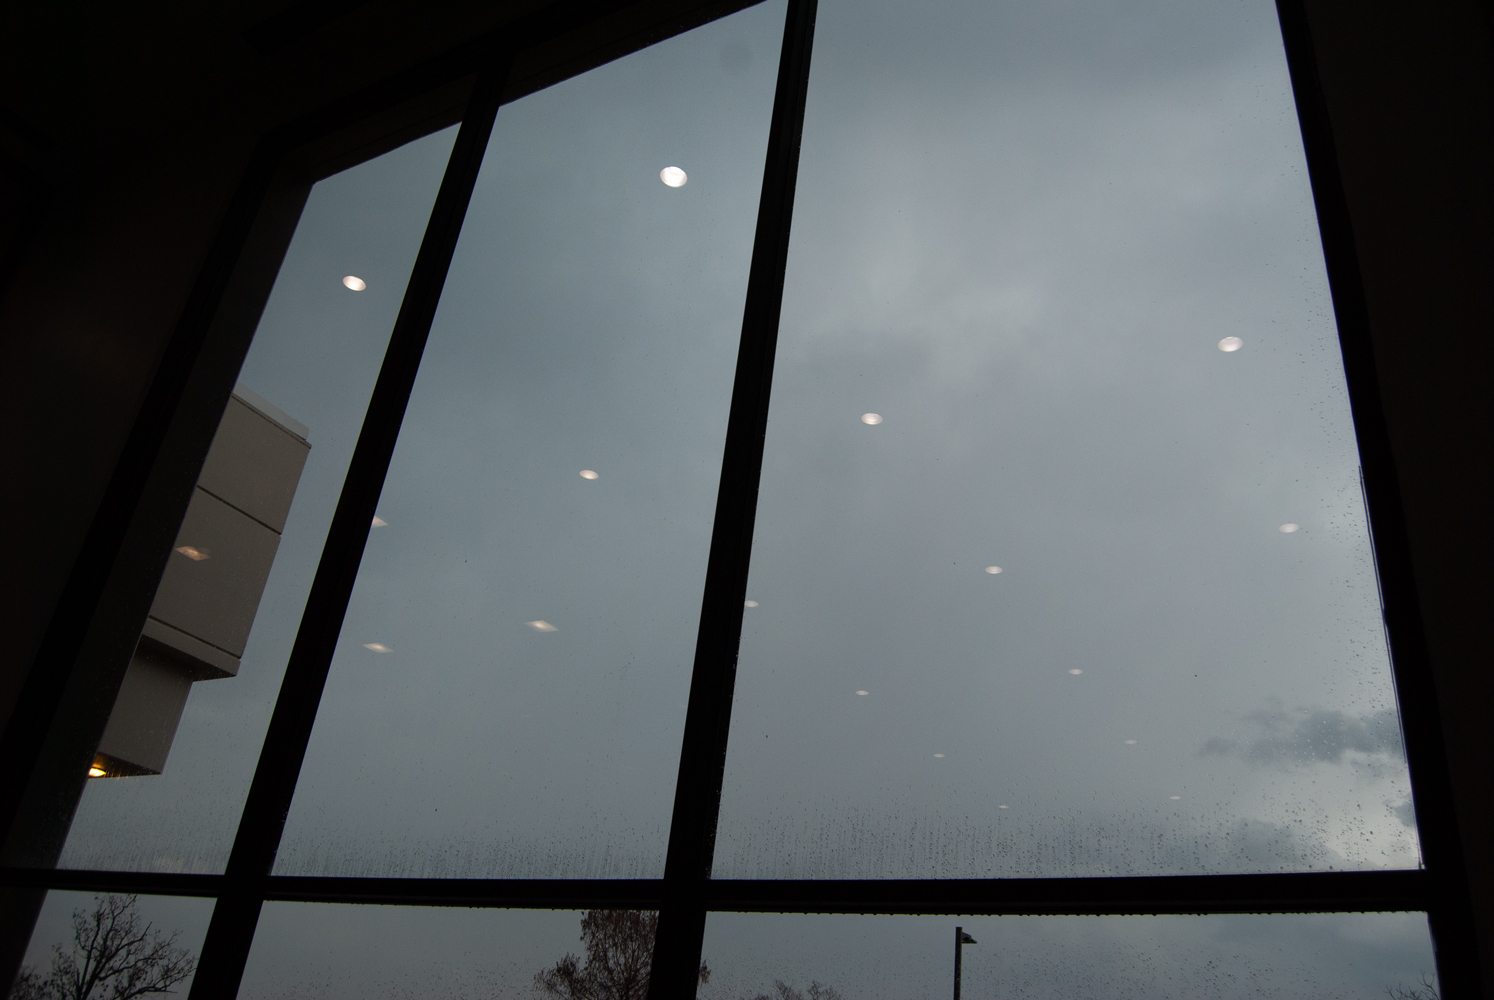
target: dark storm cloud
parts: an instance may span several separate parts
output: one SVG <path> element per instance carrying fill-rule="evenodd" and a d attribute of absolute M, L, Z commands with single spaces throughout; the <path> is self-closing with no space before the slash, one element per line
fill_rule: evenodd
<path fill-rule="evenodd" d="M 1242 740 L 1215 737 L 1208 740 L 1200 751 L 1205 755 L 1238 757 L 1254 764 L 1281 767 L 1317 762 L 1341 764 L 1350 752 L 1389 760 L 1404 761 L 1404 753 L 1397 711 L 1388 708 L 1363 716 L 1336 710 L 1288 710 L 1281 706 L 1252 711 L 1244 718 L 1258 729 L 1259 735 L 1252 739 Z"/>

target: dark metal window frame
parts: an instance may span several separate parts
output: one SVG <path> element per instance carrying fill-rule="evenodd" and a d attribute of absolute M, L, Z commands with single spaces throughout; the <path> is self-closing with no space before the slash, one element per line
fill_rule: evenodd
<path fill-rule="evenodd" d="M 533 908 L 647 908 L 661 912 L 650 997 L 692 997 L 709 911 L 967 914 L 1136 914 L 1425 910 L 1429 915 L 1444 998 L 1482 996 L 1470 899 L 1400 495 L 1374 367 L 1365 294 L 1303 0 L 1276 0 L 1308 162 L 1346 370 L 1424 860 L 1419 870 L 1097 878 L 906 880 L 714 880 L 710 878 L 810 66 L 816 0 L 789 1 L 664 876 L 656 880 L 409 879 L 277 876 L 270 874 L 377 501 L 498 109 L 516 96 L 509 80 L 515 58 L 569 30 L 597 24 L 625 4 L 598 2 L 555 5 L 441 60 L 441 69 L 415 71 L 267 138 L 253 159 L 135 427 L 0 747 L 12 770 L 0 780 L 0 830 L 14 834 L 47 771 L 46 744 L 93 618 L 108 601 L 108 577 L 136 510 L 152 500 L 151 472 L 174 457 L 171 429 L 206 352 L 229 387 L 255 323 L 218 359 L 210 332 L 246 269 L 275 270 L 280 258 L 255 260 L 256 228 L 292 229 L 311 183 L 303 175 L 280 222 L 262 217 L 288 167 L 331 132 L 390 105 L 456 85 L 475 69 L 463 112 L 415 126 L 427 132 L 461 117 L 461 124 L 358 439 L 224 874 L 198 875 L 0 867 L 0 885 L 13 890 L 88 890 L 213 897 L 216 903 L 192 990 L 192 1000 L 235 996 L 264 900 Z M 355 162 L 398 144 L 388 135 L 374 135 Z M 687 28 L 757 1 L 706 8 Z M 174 448 L 205 455 L 210 431 Z M 269 286 L 247 306 L 256 320 Z"/>

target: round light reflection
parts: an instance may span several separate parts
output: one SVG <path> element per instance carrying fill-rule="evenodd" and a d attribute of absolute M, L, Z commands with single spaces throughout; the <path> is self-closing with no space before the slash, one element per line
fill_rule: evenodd
<path fill-rule="evenodd" d="M 936 753 L 932 755 L 936 758 L 944 758 L 946 755 L 942 753 Z"/>
<path fill-rule="evenodd" d="M 1136 745 L 1138 740 L 1130 739 L 1124 741 L 1126 745 Z"/>
<path fill-rule="evenodd" d="M 660 173 L 660 177 L 664 184 L 672 188 L 678 188 L 684 186 L 688 179 L 686 172 L 677 166 L 666 166 Z"/>
<path fill-rule="evenodd" d="M 984 569 L 985 573 L 994 575 L 1003 572 L 1002 568 L 998 566 L 989 566 Z"/>
<path fill-rule="evenodd" d="M 859 418 L 863 423 L 869 425 L 878 425 L 883 421 L 883 417 L 879 414 L 875 413 L 865 413 Z"/>
<path fill-rule="evenodd" d="M 1172 801 L 1177 801 L 1181 799 L 1181 796 L 1177 795 L 1174 795 L 1169 797 Z"/>
<path fill-rule="evenodd" d="M 865 690 L 858 690 L 854 693 L 859 696 L 868 696 L 869 692 Z"/>
<path fill-rule="evenodd" d="M 1226 353 L 1238 351 L 1243 345 L 1242 338 L 1231 336 L 1220 340 L 1217 345 L 1219 350 Z"/>
<path fill-rule="evenodd" d="M 752 600 L 744 600 L 744 606 L 748 608 L 755 608 L 759 606 L 759 602 Z"/>
<path fill-rule="evenodd" d="M 367 285 L 364 280 L 356 276 L 348 275 L 341 280 L 344 286 L 353 291 L 362 291 L 366 289 Z"/>
<path fill-rule="evenodd" d="M 1283 533 L 1294 533 L 1300 529 L 1300 525 L 1289 522 L 1279 526 L 1279 531 Z"/>
<path fill-rule="evenodd" d="M 1069 674 L 1074 675 L 1080 675 L 1084 672 L 1082 669 L 1074 668 L 1068 671 Z"/>
<path fill-rule="evenodd" d="M 599 478 L 599 474 L 592 470 L 587 469 L 579 471 L 580 476 L 585 479 L 590 480 L 596 480 Z"/>

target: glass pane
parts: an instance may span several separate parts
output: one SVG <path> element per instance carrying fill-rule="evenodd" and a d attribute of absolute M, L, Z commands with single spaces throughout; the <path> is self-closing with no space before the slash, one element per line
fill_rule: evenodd
<path fill-rule="evenodd" d="M 270 902 L 262 910 L 239 995 L 240 1000 L 316 998 L 320 1000 L 441 996 L 459 998 L 546 996 L 536 979 L 543 975 L 558 983 L 567 976 L 567 955 L 579 960 L 571 979 L 585 978 L 587 961 L 605 955 L 651 954 L 648 950 L 627 947 L 639 943 L 624 935 L 602 933 L 584 941 L 582 919 L 596 917 L 609 924 L 607 910 L 593 912 L 335 905 Z M 615 963 L 620 971 L 632 970 L 634 986 L 647 983 L 648 966 L 626 961 Z M 642 1000 L 644 993 L 635 988 L 631 992 L 578 994 L 627 1000 Z M 609 921 L 625 929 L 646 925 L 637 912 Z"/>
<path fill-rule="evenodd" d="M 1384 997 L 1413 1000 L 1405 993 L 1435 976 L 1434 956 L 1424 913 L 1076 917 L 837 916 L 712 913 L 707 921 L 704 954 L 713 974 L 699 993 L 701 1000 L 903 1000 L 951 996 L 957 949 L 960 953 L 961 995 L 968 1000 L 987 998 L 1209 998 Z M 956 947 L 956 927 L 974 941 Z"/>
<path fill-rule="evenodd" d="M 54 890 L 46 894 L 17 979 L 9 995 L 16 1000 L 173 994 L 185 997 L 189 992 L 214 904 L 212 899 L 116 894 L 99 894 Z M 97 979 L 88 992 L 77 992 L 75 976 L 86 972 Z M 134 992 L 122 992 L 127 984 Z"/>
<path fill-rule="evenodd" d="M 275 871 L 395 876 L 648 877 L 662 872 L 785 7 L 771 2 L 685 34 L 506 106 L 499 113 L 380 501 L 381 521 L 366 549 Z"/>
<path fill-rule="evenodd" d="M 315 184 L 240 373 L 240 384 L 219 429 L 95 763 L 102 776 L 88 782 L 61 858 L 62 867 L 217 872 L 224 868 L 291 647 L 367 404 L 455 135 L 451 127 Z"/>
<path fill-rule="evenodd" d="M 1276 16 L 1270 0 L 1129 0 L 1108 4 L 824 2 L 820 8 L 775 381 L 715 869 L 719 877 L 1038 876 L 1416 867 L 1418 852 L 1358 477 L 1358 461 L 1316 223 Z"/>

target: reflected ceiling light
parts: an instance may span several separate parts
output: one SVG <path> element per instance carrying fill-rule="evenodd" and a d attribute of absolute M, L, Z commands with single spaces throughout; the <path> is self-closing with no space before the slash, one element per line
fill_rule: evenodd
<path fill-rule="evenodd" d="M 1007 809 L 1010 807 L 1006 804 L 1002 804 L 997 806 L 1000 809 Z"/>
<path fill-rule="evenodd" d="M 868 696 L 870 693 L 866 690 L 858 690 L 854 693 L 859 696 Z"/>
<path fill-rule="evenodd" d="M 530 621 L 525 623 L 535 630 L 541 632 L 553 632 L 558 631 L 557 627 L 543 620 Z"/>
<path fill-rule="evenodd" d="M 989 566 L 984 569 L 984 573 L 995 575 L 1003 572 L 1002 568 L 998 566 Z"/>
<path fill-rule="evenodd" d="M 188 545 L 178 546 L 175 551 L 194 561 L 202 561 L 210 558 L 209 550 L 195 547 Z"/>
<path fill-rule="evenodd" d="M 388 522 L 375 515 L 372 520 L 372 527 L 374 528 L 388 526 Z"/>
<path fill-rule="evenodd" d="M 1080 675 L 1083 673 L 1083 669 L 1073 668 L 1068 671 L 1069 674 L 1074 675 Z"/>
<path fill-rule="evenodd" d="M 754 608 L 759 606 L 758 602 L 751 600 L 744 601 L 744 606 L 748 608 Z"/>
<path fill-rule="evenodd" d="M 1129 739 L 1124 741 L 1126 745 L 1133 745 L 1137 744 L 1137 740 L 1133 739 Z"/>
<path fill-rule="evenodd" d="M 684 186 L 688 179 L 686 172 L 677 166 L 666 166 L 660 173 L 660 177 L 664 184 L 672 188 L 678 188 Z"/>
<path fill-rule="evenodd" d="M 1219 350 L 1226 353 L 1238 351 L 1243 346 L 1243 342 L 1240 337 L 1230 336 L 1220 340 L 1217 345 Z"/>
<path fill-rule="evenodd" d="M 87 773 L 89 777 L 93 777 L 95 778 L 107 775 L 105 770 L 95 765 L 89 767 Z"/>
<path fill-rule="evenodd" d="M 1181 796 L 1177 795 L 1174 795 L 1169 798 L 1174 801 L 1177 801 L 1181 799 Z"/>
<path fill-rule="evenodd" d="M 1279 526 L 1279 531 L 1283 533 L 1294 533 L 1300 529 L 1300 525 L 1289 522 Z"/>
<path fill-rule="evenodd" d="M 580 476 L 585 479 L 590 480 L 596 480 L 599 478 L 599 474 L 592 470 L 587 469 L 579 471 Z"/>
<path fill-rule="evenodd" d="M 875 425 L 879 424 L 883 421 L 883 417 L 879 414 L 875 413 L 865 413 L 859 418 L 863 423 L 869 425 Z"/>
<path fill-rule="evenodd" d="M 365 290 L 367 286 L 364 280 L 356 276 L 348 275 L 341 280 L 344 286 L 353 291 L 361 291 Z"/>
<path fill-rule="evenodd" d="M 946 755 L 942 753 L 936 753 L 932 755 L 936 758 L 945 758 Z"/>
<path fill-rule="evenodd" d="M 391 648 L 381 643 L 374 642 L 372 643 L 365 643 L 364 647 L 372 651 L 379 653 L 387 653 L 392 652 Z"/>

